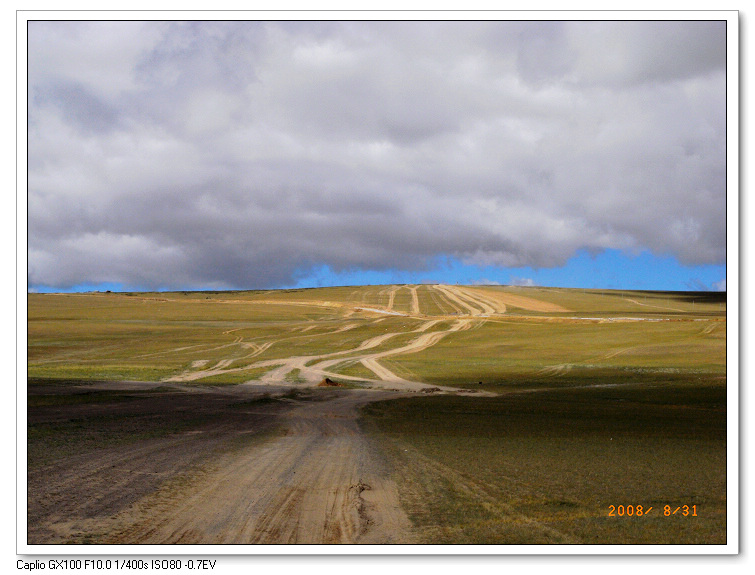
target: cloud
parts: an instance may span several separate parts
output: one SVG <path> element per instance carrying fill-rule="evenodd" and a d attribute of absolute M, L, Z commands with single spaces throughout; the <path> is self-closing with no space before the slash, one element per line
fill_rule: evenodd
<path fill-rule="evenodd" d="M 723 279 L 717 282 L 714 282 L 710 285 L 698 278 L 692 278 L 687 281 L 685 285 L 692 291 L 726 291 L 726 279 Z"/>
<path fill-rule="evenodd" d="M 449 255 L 466 263 L 504 267 L 548 267 L 562 265 L 579 250 L 617 249 L 672 254 L 687 265 L 725 262 L 725 26 L 715 22 L 100 22 L 29 22 L 29 285 L 67 286 L 101 281 L 155 287 L 269 287 L 287 285 L 322 265 L 337 273 L 356 269 L 430 271 L 438 256 Z"/>
<path fill-rule="evenodd" d="M 588 22 L 575 23 L 568 28 L 570 45 L 581 55 L 575 63 L 574 75 L 575 81 L 604 87 L 617 88 L 688 80 L 719 72 L 726 57 L 726 46 L 722 39 L 725 34 L 726 22 L 686 21 L 661 21 L 603 22 L 597 27 Z"/>
<path fill-rule="evenodd" d="M 526 278 L 512 277 L 509 282 L 511 286 L 531 287 L 539 285 L 531 278 Z"/>

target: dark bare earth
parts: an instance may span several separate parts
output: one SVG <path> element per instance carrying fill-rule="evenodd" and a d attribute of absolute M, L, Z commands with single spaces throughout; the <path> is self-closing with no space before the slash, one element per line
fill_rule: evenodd
<path fill-rule="evenodd" d="M 322 389 L 297 392 L 287 389 L 236 386 L 232 388 L 174 388 L 145 384 L 102 383 L 83 385 L 67 382 L 29 383 L 29 421 L 28 544 L 93 543 L 385 543 L 405 541 L 409 523 L 399 505 L 395 484 L 389 480 L 386 463 L 357 427 L 358 407 L 367 401 L 397 396 L 388 392 Z"/>
<path fill-rule="evenodd" d="M 725 387 L 712 380 L 692 388 L 681 378 L 651 385 L 603 385 L 518 391 L 495 398 L 371 390 L 250 386 L 207 387 L 115 382 L 29 381 L 28 544 L 94 543 L 277 544 L 303 543 L 692 544 L 726 543 L 726 426 Z M 654 506 L 648 517 L 609 516 L 611 506 Z M 695 506 L 696 517 L 663 516 L 664 506 Z"/>

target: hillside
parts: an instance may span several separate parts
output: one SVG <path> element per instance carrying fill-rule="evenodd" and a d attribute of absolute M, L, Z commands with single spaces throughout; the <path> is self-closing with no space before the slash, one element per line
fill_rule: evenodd
<path fill-rule="evenodd" d="M 409 286 L 371 286 L 247 292 L 28 294 L 28 376 L 85 379 L 109 379 L 226 384 L 260 381 L 310 385 L 328 377 L 350 385 L 392 387 L 414 384 L 476 386 L 491 391 L 516 382 L 510 376 L 557 375 L 576 370 L 694 370 L 705 373 L 721 373 L 725 368 L 726 294 L 573 290 L 545 288 L 417 285 Z"/>

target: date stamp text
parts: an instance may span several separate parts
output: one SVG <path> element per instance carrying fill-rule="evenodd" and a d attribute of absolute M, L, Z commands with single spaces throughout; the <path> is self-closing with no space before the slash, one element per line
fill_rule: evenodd
<path fill-rule="evenodd" d="M 680 506 L 665 505 L 662 507 L 635 505 L 608 505 L 608 517 L 642 517 L 650 515 L 669 517 L 673 516 L 694 517 L 698 516 L 697 504 Z"/>

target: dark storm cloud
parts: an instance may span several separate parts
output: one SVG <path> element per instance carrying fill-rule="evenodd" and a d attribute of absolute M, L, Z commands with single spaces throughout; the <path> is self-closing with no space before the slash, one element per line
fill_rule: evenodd
<path fill-rule="evenodd" d="M 333 269 L 426 269 L 437 255 L 451 255 L 476 264 L 539 267 L 561 265 L 578 250 L 618 249 L 676 255 L 684 263 L 722 263 L 725 258 L 725 26 L 716 22 L 33 22 L 29 24 L 29 284 L 63 287 L 88 282 L 117 282 L 148 287 L 261 287 L 286 285 L 323 263 Z"/>

